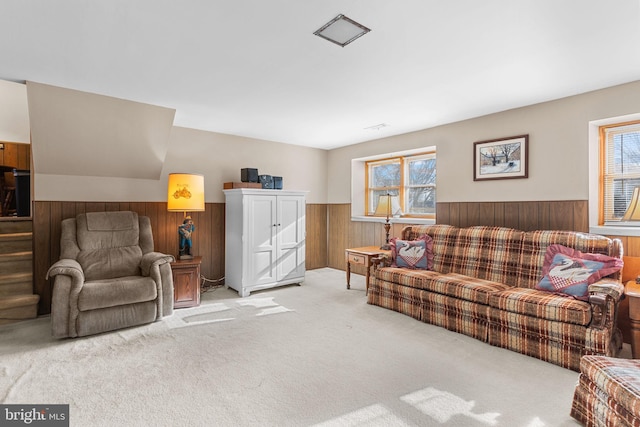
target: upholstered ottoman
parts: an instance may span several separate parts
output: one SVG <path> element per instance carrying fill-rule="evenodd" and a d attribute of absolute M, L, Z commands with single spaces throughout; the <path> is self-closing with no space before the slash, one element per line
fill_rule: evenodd
<path fill-rule="evenodd" d="M 579 382 L 576 387 L 571 412 L 571 416 L 586 426 L 640 426 L 640 360 L 621 359 L 603 356 L 588 355 L 581 358 Z"/>

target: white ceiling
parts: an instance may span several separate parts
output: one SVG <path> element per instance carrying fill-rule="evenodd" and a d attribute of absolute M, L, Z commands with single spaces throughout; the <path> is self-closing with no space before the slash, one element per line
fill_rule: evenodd
<path fill-rule="evenodd" d="M 412 131 L 594 90 L 640 79 L 640 0 L 205 0 L 1 0 L 0 5 L 0 80 L 32 81 L 176 109 L 174 125 L 287 143 L 327 149 Z M 312 34 L 315 30 L 341 13 L 373 30 L 343 49 Z M 389 125 L 379 130 L 364 129 L 382 123 Z"/>

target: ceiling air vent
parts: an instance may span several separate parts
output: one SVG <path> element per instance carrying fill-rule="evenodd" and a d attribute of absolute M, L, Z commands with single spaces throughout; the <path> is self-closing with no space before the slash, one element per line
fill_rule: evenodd
<path fill-rule="evenodd" d="M 333 19 L 314 32 L 314 34 L 340 46 L 344 47 L 365 34 L 371 31 L 370 29 L 341 14 L 340 14 Z"/>

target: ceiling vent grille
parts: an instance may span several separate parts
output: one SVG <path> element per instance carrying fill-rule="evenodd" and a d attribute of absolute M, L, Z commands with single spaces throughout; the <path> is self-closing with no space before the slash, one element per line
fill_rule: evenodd
<path fill-rule="evenodd" d="M 340 14 L 313 33 L 316 35 L 340 46 L 344 47 L 355 40 L 371 31 L 370 29 L 341 14 Z"/>

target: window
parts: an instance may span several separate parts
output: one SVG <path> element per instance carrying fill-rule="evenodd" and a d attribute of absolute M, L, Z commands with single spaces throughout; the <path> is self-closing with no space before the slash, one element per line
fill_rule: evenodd
<path fill-rule="evenodd" d="M 398 197 L 401 213 L 405 216 L 435 217 L 436 199 L 436 155 L 434 151 L 429 153 L 409 156 L 402 156 L 366 162 L 365 172 L 366 176 L 366 215 L 373 215 L 378 203 L 379 196 L 388 194 Z"/>
<path fill-rule="evenodd" d="M 633 194 L 634 188 L 640 186 L 640 121 L 620 124 L 600 126 L 600 147 L 601 157 L 600 190 L 600 225 L 613 225 L 619 222 L 625 212 Z"/>

